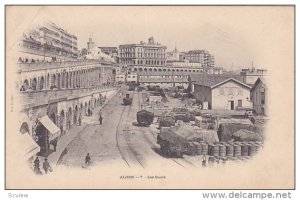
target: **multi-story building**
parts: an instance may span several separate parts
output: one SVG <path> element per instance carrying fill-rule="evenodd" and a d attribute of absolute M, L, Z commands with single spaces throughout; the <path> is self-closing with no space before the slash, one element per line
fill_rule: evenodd
<path fill-rule="evenodd" d="M 85 117 L 94 108 L 100 105 L 104 97 L 112 94 L 113 88 L 113 78 L 112 71 L 113 67 L 111 63 L 104 62 L 103 60 L 84 60 L 80 61 L 41 63 L 23 63 L 19 64 L 19 70 L 18 75 L 20 78 L 18 84 L 19 95 L 21 102 L 21 106 L 22 120 L 20 118 L 21 126 L 25 123 L 26 127 L 29 127 L 27 132 L 38 144 L 42 152 L 47 152 L 49 149 L 49 141 L 53 140 L 61 134 L 67 133 L 71 126 L 78 125 L 79 120 Z M 52 132 L 54 129 L 59 131 Z"/>
<path fill-rule="evenodd" d="M 166 49 L 167 47 L 155 42 L 153 37 L 150 37 L 147 43 L 141 41 L 140 44 L 124 44 L 119 46 L 119 51 L 120 63 L 129 66 L 135 66 L 139 67 L 148 66 L 157 67 L 161 67 L 166 65 Z"/>
<path fill-rule="evenodd" d="M 207 50 L 190 50 L 192 51 L 188 51 L 185 55 L 185 60 L 188 60 L 189 62 L 196 63 L 200 63 L 205 67 L 214 67 L 214 56 L 210 54 Z"/>
<path fill-rule="evenodd" d="M 92 50 L 92 48 L 93 50 L 95 46 L 95 42 L 91 39 L 93 38 L 89 38 L 89 41 L 87 43 L 87 47 L 88 55 Z"/>
<path fill-rule="evenodd" d="M 166 58 L 167 62 L 179 61 L 180 59 L 180 53 L 177 49 L 176 47 L 174 50 L 174 51 L 167 52 L 166 54 Z"/>
<path fill-rule="evenodd" d="M 118 48 L 116 47 L 98 47 L 98 50 L 99 48 L 101 52 L 113 58 L 115 63 L 119 63 L 118 50 Z"/>
<path fill-rule="evenodd" d="M 18 110 L 20 132 L 28 138 L 28 144 L 36 142 L 39 146 L 32 151 L 30 150 L 28 156 L 32 156 L 39 151 L 42 153 L 49 153 L 49 145 L 51 141 L 57 139 L 60 134 L 67 134 L 70 128 L 77 125 L 81 119 L 90 114 L 92 109 L 100 105 L 104 102 L 105 98 L 110 96 L 115 92 L 114 83 L 113 68 L 115 64 L 109 60 L 95 55 L 95 59 L 89 59 L 77 60 L 77 37 L 68 33 L 62 29 L 57 27 L 54 23 L 49 23 L 31 31 L 23 36 L 18 53 L 12 59 L 16 61 L 15 66 L 18 79 L 16 83 L 16 88 L 19 92 L 16 96 L 21 106 L 15 109 Z M 93 57 L 93 53 L 87 56 Z"/>
<path fill-rule="evenodd" d="M 48 22 L 43 25 L 32 30 L 26 33 L 24 33 L 19 44 L 20 48 L 19 53 L 19 58 L 18 63 L 30 63 L 50 61 L 59 61 L 59 62 L 63 61 L 76 60 L 78 56 L 79 52 L 77 48 L 77 37 L 74 35 L 69 33 L 52 22 Z"/>

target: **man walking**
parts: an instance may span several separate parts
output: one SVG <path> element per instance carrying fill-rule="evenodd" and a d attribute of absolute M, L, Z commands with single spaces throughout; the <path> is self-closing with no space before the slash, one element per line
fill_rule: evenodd
<path fill-rule="evenodd" d="M 91 161 L 91 158 L 88 152 L 87 155 L 85 158 L 85 163 L 86 165 L 90 165 Z"/>
<path fill-rule="evenodd" d="M 99 114 L 99 120 L 101 126 L 102 124 L 102 119 L 103 121 L 102 112 L 100 109 Z"/>
<path fill-rule="evenodd" d="M 41 174 L 40 167 L 40 162 L 38 157 L 36 157 L 36 159 L 34 161 L 34 172 L 37 174 Z"/>
<path fill-rule="evenodd" d="M 49 163 L 47 158 L 45 158 L 45 161 L 43 163 L 43 168 L 45 172 L 46 175 L 50 170 L 51 173 L 52 169 Z"/>

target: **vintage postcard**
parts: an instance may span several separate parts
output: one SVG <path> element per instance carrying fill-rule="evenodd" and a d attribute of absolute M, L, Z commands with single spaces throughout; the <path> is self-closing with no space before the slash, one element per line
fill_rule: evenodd
<path fill-rule="evenodd" d="M 157 6 L 83 6 L 29 6 L 6 5 L 5 10 L 5 54 L 6 113 L 5 146 L 5 189 L 295 189 L 295 56 L 295 6 L 289 6 Z"/>

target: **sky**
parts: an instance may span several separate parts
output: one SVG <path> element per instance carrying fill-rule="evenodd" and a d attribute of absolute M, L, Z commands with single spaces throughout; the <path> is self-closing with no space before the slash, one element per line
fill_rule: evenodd
<path fill-rule="evenodd" d="M 79 49 L 85 47 L 89 37 L 93 38 L 97 46 L 117 46 L 121 44 L 132 43 L 138 43 L 141 41 L 146 41 L 152 35 L 155 41 L 167 46 L 169 51 L 174 50 L 175 45 L 179 51 L 185 51 L 197 49 L 205 49 L 211 52 L 215 57 L 216 66 L 228 69 L 238 69 L 242 67 L 251 67 L 253 61 L 255 67 L 260 67 L 267 68 L 270 64 L 269 59 L 272 58 L 272 51 L 276 51 L 280 54 L 276 46 L 284 45 L 287 37 L 293 37 L 293 22 L 290 20 L 293 19 L 292 8 L 288 7 L 258 7 L 220 6 L 216 7 L 210 6 L 125 6 L 89 6 L 85 7 L 79 6 L 70 6 L 66 7 L 60 6 L 47 6 L 37 7 L 23 7 L 22 9 L 16 8 L 17 12 L 12 15 L 18 15 L 21 24 L 29 24 L 33 26 L 44 21 L 51 21 L 55 23 L 78 37 L 78 45 Z"/>

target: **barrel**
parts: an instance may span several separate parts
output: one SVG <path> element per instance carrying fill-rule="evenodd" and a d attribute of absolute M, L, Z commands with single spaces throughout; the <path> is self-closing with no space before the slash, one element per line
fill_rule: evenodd
<path fill-rule="evenodd" d="M 234 149 L 234 157 L 238 157 L 241 156 L 241 146 L 237 144 L 235 144 L 233 145 Z"/>
<path fill-rule="evenodd" d="M 209 144 L 209 155 L 214 156 L 219 156 L 219 146 L 215 144 Z"/>
<path fill-rule="evenodd" d="M 201 154 L 204 155 L 208 155 L 208 145 L 204 142 L 199 143 L 201 144 Z"/>
<path fill-rule="evenodd" d="M 226 146 L 222 144 L 219 144 L 219 156 L 222 157 L 226 157 Z"/>
<path fill-rule="evenodd" d="M 250 143 L 249 144 L 249 154 L 247 155 L 252 156 L 254 156 L 256 154 L 257 150 L 256 144 Z"/>
<path fill-rule="evenodd" d="M 234 155 L 234 149 L 233 145 L 229 144 L 227 144 L 226 147 L 226 155 L 229 157 L 233 157 Z"/>
<path fill-rule="evenodd" d="M 241 146 L 241 155 L 244 156 L 248 156 L 249 154 L 249 145 L 246 143 L 242 143 Z"/>
<path fill-rule="evenodd" d="M 258 141 L 256 142 L 255 142 L 257 146 L 257 152 L 261 151 L 263 147 L 263 143 Z"/>

